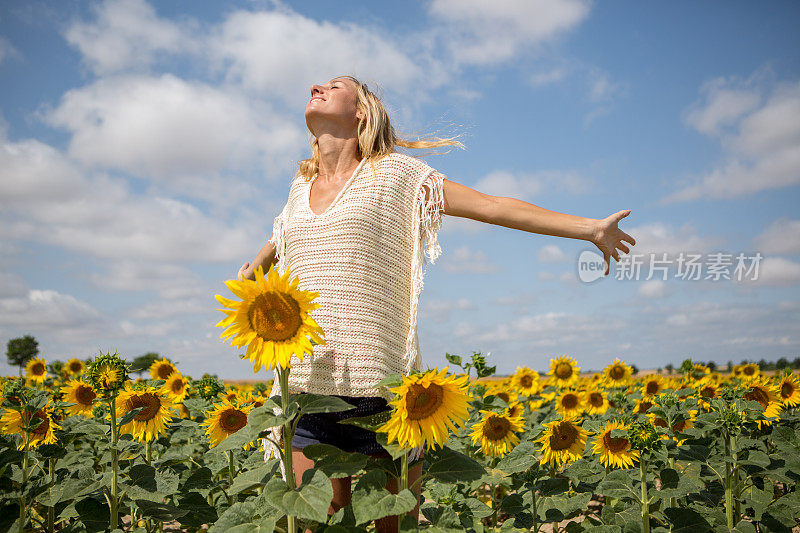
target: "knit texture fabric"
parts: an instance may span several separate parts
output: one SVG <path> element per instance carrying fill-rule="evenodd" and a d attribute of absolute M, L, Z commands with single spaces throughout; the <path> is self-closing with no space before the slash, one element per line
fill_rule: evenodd
<path fill-rule="evenodd" d="M 312 356 L 306 355 L 302 362 L 293 356 L 288 384 L 290 393 L 305 392 L 328 395 L 394 397 L 390 390 L 376 385 L 389 374 L 423 370 L 417 335 L 417 311 L 427 258 L 433 264 L 441 253 L 438 236 L 444 209 L 443 175 L 419 159 L 395 152 L 371 164 L 364 158 L 328 208 L 318 214 L 312 212 L 309 201 L 312 180 L 297 174 L 292 182 L 287 203 L 274 222 L 270 243 L 275 247 L 278 273 L 284 274 L 287 267 L 299 278 L 298 288 L 320 293 L 314 302 L 321 305 L 312 312 L 312 317 L 323 330 L 326 344 L 314 345 Z M 270 396 L 280 395 L 280 384 L 276 373 Z M 269 443 L 265 441 L 265 456 L 273 455 Z M 281 437 L 276 427 L 271 437 L 276 441 Z"/>

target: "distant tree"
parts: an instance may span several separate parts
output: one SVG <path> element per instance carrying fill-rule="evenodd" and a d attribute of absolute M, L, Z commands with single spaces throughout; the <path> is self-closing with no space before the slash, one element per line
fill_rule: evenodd
<path fill-rule="evenodd" d="M 800 357 L 796 357 L 792 362 L 791 366 L 796 369 L 800 369 Z"/>
<path fill-rule="evenodd" d="M 23 337 L 10 339 L 7 344 L 7 358 L 10 365 L 19 366 L 20 377 L 22 374 L 22 369 L 25 364 L 39 354 L 38 343 L 32 335 L 26 335 Z"/>
<path fill-rule="evenodd" d="M 729 372 L 733 372 L 733 366 L 734 366 L 731 360 L 730 359 L 727 363 L 727 371 Z"/>
<path fill-rule="evenodd" d="M 743 360 L 740 362 L 740 366 L 741 364 L 742 366 L 748 364 L 748 360 Z"/>
<path fill-rule="evenodd" d="M 632 370 L 633 375 L 634 375 L 638 374 L 639 370 L 639 369 L 635 364 L 631 364 L 633 365 L 630 365 Z"/>
<path fill-rule="evenodd" d="M 658 367 L 657 369 L 657 373 L 660 374 L 662 374 L 663 370 L 661 367 Z"/>
<path fill-rule="evenodd" d="M 141 378 L 141 374 L 148 370 L 155 361 L 160 358 L 159 354 L 155 352 L 149 352 L 135 358 L 131 366 L 130 371 L 137 374 Z"/>
<path fill-rule="evenodd" d="M 667 374 L 672 374 L 674 369 L 674 368 L 673 364 L 670 363 L 664 366 L 667 372 Z"/>
<path fill-rule="evenodd" d="M 781 370 L 789 366 L 789 362 L 788 361 L 785 357 L 781 357 L 776 361 L 775 366 L 776 370 Z"/>
<path fill-rule="evenodd" d="M 713 361 L 709 361 L 707 364 L 708 367 L 711 372 L 713 372 L 717 370 L 717 366 L 715 362 Z"/>
<path fill-rule="evenodd" d="M 760 370 L 764 371 L 765 370 L 771 370 L 770 366 L 771 366 L 766 360 L 762 358 L 757 363 Z"/>

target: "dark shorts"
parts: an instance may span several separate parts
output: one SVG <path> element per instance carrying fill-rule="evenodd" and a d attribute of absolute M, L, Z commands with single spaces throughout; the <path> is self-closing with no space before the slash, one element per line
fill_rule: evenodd
<path fill-rule="evenodd" d="M 368 455 L 388 455 L 385 450 L 376 440 L 374 432 L 349 424 L 339 424 L 338 421 L 352 417 L 366 416 L 391 409 L 386 400 L 380 397 L 354 397 L 333 395 L 355 406 L 351 409 L 344 411 L 303 415 L 298 422 L 292 444 L 293 446 L 301 449 L 310 444 L 322 443 L 333 445 L 347 452 L 356 452 Z"/>

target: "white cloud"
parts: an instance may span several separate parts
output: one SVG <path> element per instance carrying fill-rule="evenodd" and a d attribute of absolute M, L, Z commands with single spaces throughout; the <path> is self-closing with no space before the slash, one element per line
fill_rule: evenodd
<path fill-rule="evenodd" d="M 298 154 L 307 141 L 298 126 L 281 116 L 268 104 L 243 95 L 232 89 L 221 89 L 197 82 L 188 82 L 165 73 L 159 77 L 125 76 L 100 80 L 88 86 L 67 91 L 56 109 L 44 113 L 47 123 L 70 131 L 69 155 L 89 167 L 120 170 L 135 176 L 152 179 L 182 193 L 212 199 L 226 196 L 243 197 L 252 192 L 243 183 L 221 177 L 222 171 L 258 168 L 286 168 L 287 154 Z M 274 178 L 277 172 L 267 175 Z"/>
<path fill-rule="evenodd" d="M 80 329 L 97 322 L 101 322 L 101 315 L 88 304 L 79 300 L 72 296 L 52 290 L 31 289 L 20 295 L 18 288 L 12 294 L 0 298 L 0 322 L 5 332 L 13 332 L 12 328 L 23 328 L 27 330 L 35 330 L 45 328 L 52 331 L 75 329 Z"/>
<path fill-rule="evenodd" d="M 714 248 L 722 245 L 722 239 L 700 237 L 692 225 L 687 222 L 677 229 L 667 224 L 659 222 L 655 222 L 643 225 L 631 227 L 624 230 L 636 240 L 636 245 L 630 247 L 630 253 L 620 256 L 641 254 L 647 262 L 652 252 L 656 260 L 662 259 L 662 254 L 666 253 L 668 259 L 673 259 L 680 253 L 701 253 L 718 251 Z"/>
<path fill-rule="evenodd" d="M 444 42 L 456 63 L 486 65 L 505 61 L 522 52 L 540 52 L 544 45 L 558 38 L 576 27 L 587 18 L 590 10 L 589 2 L 577 0 L 499 0 L 488 3 L 482 0 L 434 0 L 429 4 L 428 11 L 445 25 L 440 39 Z"/>
<path fill-rule="evenodd" d="M 753 248 L 764 254 L 795 254 L 800 253 L 800 220 L 792 220 L 787 217 L 782 217 L 774 222 L 753 240 Z"/>
<path fill-rule="evenodd" d="M 551 191 L 555 190 L 578 194 L 585 193 L 591 190 L 592 180 L 580 175 L 577 171 L 563 170 L 545 170 L 532 173 L 515 173 L 504 170 L 495 170 L 478 180 L 473 188 L 481 192 L 495 196 L 514 198 L 527 201 L 538 195 L 545 190 Z"/>
<path fill-rule="evenodd" d="M 133 193 L 125 180 L 100 175 L 84 176 L 76 166 L 52 147 L 33 140 L 25 140 L 18 143 L 4 142 L 0 151 L 0 185 L 4 188 L 0 197 L 0 235 L 6 239 L 26 240 L 55 245 L 101 258 L 172 262 L 179 261 L 232 261 L 252 253 L 252 243 L 257 240 L 255 232 L 246 226 L 232 226 L 224 220 L 209 216 L 192 204 L 170 198 Z"/>
<path fill-rule="evenodd" d="M 537 258 L 540 263 L 560 263 L 565 261 L 566 257 L 561 248 L 555 245 L 544 245 L 539 251 Z"/>
<path fill-rule="evenodd" d="M 447 272 L 456 273 L 490 274 L 498 271 L 499 267 L 490 261 L 488 255 L 484 252 L 480 250 L 473 251 L 469 246 L 464 245 L 454 249 L 450 254 L 445 256 L 441 267 Z"/>
<path fill-rule="evenodd" d="M 539 87 L 559 82 L 567 77 L 567 69 L 563 67 L 554 67 L 548 70 L 532 74 L 528 79 L 529 83 L 534 87 Z"/>
<path fill-rule="evenodd" d="M 239 10 L 229 14 L 210 40 L 209 51 L 217 67 L 225 70 L 228 80 L 237 82 L 249 89 L 281 98 L 295 106 L 305 104 L 310 96 L 310 85 L 325 82 L 338 75 L 352 74 L 367 82 L 378 79 L 382 85 L 400 93 L 414 93 L 419 96 L 421 89 L 438 86 L 444 81 L 442 67 L 419 48 L 424 44 L 422 39 L 409 39 L 403 42 L 395 42 L 386 31 L 359 26 L 353 23 L 320 22 L 279 6 L 276 10 L 251 12 Z"/>
<path fill-rule="evenodd" d="M 733 80 L 714 80 L 703 86 L 705 101 L 701 104 L 695 104 L 684 116 L 685 121 L 700 132 L 718 138 L 724 151 L 724 161 L 709 172 L 694 178 L 690 184 L 662 199 L 662 203 L 694 200 L 705 197 L 718 199 L 732 198 L 765 190 L 780 188 L 800 183 L 800 82 L 783 82 L 775 85 L 762 105 L 758 93 L 765 90 L 760 87 L 764 73 L 759 71 L 743 83 Z"/>
<path fill-rule="evenodd" d="M 6 38 L 0 36 L 0 65 L 6 60 L 10 58 L 17 58 L 21 57 L 20 52 L 14 47 L 11 44 Z"/>
<path fill-rule="evenodd" d="M 135 68 L 148 67 L 166 54 L 175 54 L 195 50 L 197 45 L 192 34 L 196 23 L 189 19 L 180 24 L 158 17 L 153 7 L 143 0 L 109 0 L 91 7 L 97 20 L 91 22 L 76 21 L 69 25 L 65 32 L 65 39 L 83 54 L 83 59 L 96 74 L 102 74 Z"/>
<path fill-rule="evenodd" d="M 453 311 L 464 311 L 476 309 L 476 306 L 469 300 L 465 298 L 461 298 L 456 300 L 423 300 L 420 310 L 420 316 L 427 321 L 439 323 L 445 322 L 451 318 Z"/>
<path fill-rule="evenodd" d="M 781 257 L 764 257 L 758 266 L 758 275 L 757 279 L 753 279 L 754 273 L 744 276 L 742 280 L 734 280 L 738 283 L 745 285 L 767 286 L 778 287 L 787 287 L 800 284 L 800 263 L 795 262 Z"/>
<path fill-rule="evenodd" d="M 666 283 L 662 280 L 651 280 L 639 284 L 636 293 L 638 297 L 653 299 L 663 298 L 666 293 Z"/>

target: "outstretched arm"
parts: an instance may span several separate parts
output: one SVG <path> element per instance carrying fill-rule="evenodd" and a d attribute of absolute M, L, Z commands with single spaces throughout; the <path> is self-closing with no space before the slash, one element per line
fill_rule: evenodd
<path fill-rule="evenodd" d="M 603 219 L 595 219 L 575 216 L 549 210 L 521 200 L 507 197 L 498 197 L 485 194 L 445 178 L 444 183 L 444 214 L 468 218 L 479 221 L 534 233 L 585 240 L 594 243 L 604 255 L 605 275 L 609 274 L 611 256 L 619 262 L 618 248 L 626 254 L 630 249 L 622 241 L 635 245 L 635 239 L 618 228 L 618 221 L 629 214 L 630 210 L 619 211 Z"/>

